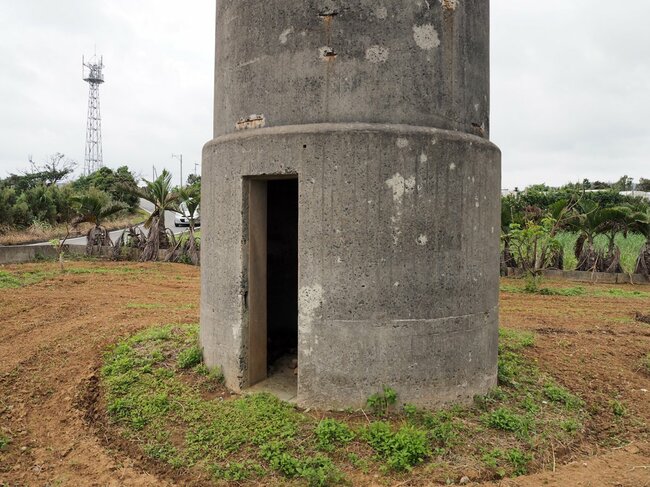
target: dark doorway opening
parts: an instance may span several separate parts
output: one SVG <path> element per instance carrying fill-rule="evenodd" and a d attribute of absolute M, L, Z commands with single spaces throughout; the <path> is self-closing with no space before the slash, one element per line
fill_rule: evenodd
<path fill-rule="evenodd" d="M 267 337 L 267 365 L 272 368 L 277 361 L 285 356 L 290 355 L 292 359 L 297 357 L 298 332 L 298 179 L 269 180 L 267 190 Z"/>
<path fill-rule="evenodd" d="M 256 390 L 274 392 L 287 401 L 295 397 L 297 383 L 298 309 L 298 178 L 289 178 L 262 179 L 252 178 L 248 181 L 248 220 L 249 254 L 248 264 L 249 280 L 248 306 L 249 310 L 249 383 Z"/>

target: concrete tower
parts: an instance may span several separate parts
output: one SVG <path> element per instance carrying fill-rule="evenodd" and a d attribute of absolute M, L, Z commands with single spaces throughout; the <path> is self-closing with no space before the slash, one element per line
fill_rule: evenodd
<path fill-rule="evenodd" d="M 369 395 L 388 385 L 397 391 L 400 401 L 427 407 L 466 401 L 496 385 L 500 207 L 500 151 L 489 140 L 489 0 L 268 0 L 264 2 L 217 0 L 214 138 L 203 151 L 201 341 L 208 366 L 222 366 L 228 387 L 245 390 L 275 373 L 291 381 L 278 357 L 297 352 L 297 403 L 326 409 L 362 405 Z"/>

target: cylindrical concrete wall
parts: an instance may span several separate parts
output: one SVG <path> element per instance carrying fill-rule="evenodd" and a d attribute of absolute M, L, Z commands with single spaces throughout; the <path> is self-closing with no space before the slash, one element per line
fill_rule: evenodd
<path fill-rule="evenodd" d="M 346 1 L 246 0 L 218 0 L 215 100 L 215 139 L 205 146 L 203 167 L 201 339 L 208 365 L 222 365 L 228 385 L 235 389 L 247 388 L 248 342 L 246 208 L 245 177 L 296 174 L 299 180 L 299 355 L 298 403 L 326 408 L 362 405 L 369 395 L 388 385 L 398 392 L 400 401 L 428 407 L 467 401 L 496 384 L 499 227 L 500 209 L 500 151 L 487 140 L 489 105 L 489 0 L 350 0 Z"/>

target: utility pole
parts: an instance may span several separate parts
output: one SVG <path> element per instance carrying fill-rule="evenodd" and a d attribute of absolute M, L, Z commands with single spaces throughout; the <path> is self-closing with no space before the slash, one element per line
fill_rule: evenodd
<path fill-rule="evenodd" d="M 179 160 L 180 162 L 180 187 L 182 190 L 183 186 L 183 156 L 182 154 L 176 155 L 177 154 L 172 154 L 172 158 L 175 158 Z"/>

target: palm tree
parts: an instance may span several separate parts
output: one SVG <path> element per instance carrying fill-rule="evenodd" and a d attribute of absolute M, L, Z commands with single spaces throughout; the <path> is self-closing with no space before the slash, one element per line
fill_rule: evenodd
<path fill-rule="evenodd" d="M 94 224 L 94 227 L 89 230 L 87 234 L 87 253 L 92 253 L 92 249 L 96 246 L 100 248 L 104 246 L 108 246 L 113 245 L 107 230 L 102 224 L 106 219 L 127 208 L 126 204 L 113 202 L 107 194 L 94 188 L 92 188 L 85 193 L 72 198 L 73 204 L 77 212 L 77 216 L 73 220 L 73 227 L 86 222 Z"/>
<path fill-rule="evenodd" d="M 153 181 L 143 180 L 147 185 L 143 188 L 139 188 L 134 192 L 137 196 L 150 202 L 154 206 L 154 210 L 144 224 L 145 228 L 149 229 L 149 234 L 147 240 L 147 245 L 143 254 L 143 260 L 151 260 L 157 258 L 157 252 L 159 248 L 168 248 L 169 242 L 166 231 L 164 215 L 165 211 L 173 211 L 178 212 L 179 194 L 173 188 L 171 182 L 172 176 L 167 170 L 163 170 L 160 176 Z"/>
<path fill-rule="evenodd" d="M 182 188 L 179 192 L 179 197 L 182 209 L 186 210 L 189 223 L 189 238 L 187 242 L 185 250 L 188 254 L 193 264 L 198 264 L 199 258 L 195 235 L 195 220 L 200 206 L 201 196 L 201 191 L 200 186 L 195 185 Z"/>
<path fill-rule="evenodd" d="M 577 204 L 578 214 L 571 222 L 571 226 L 577 230 L 580 234 L 575 251 L 578 262 L 577 270 L 590 271 L 620 271 L 620 256 L 615 247 L 615 236 L 621 231 L 626 232 L 628 228 L 630 209 L 622 206 L 617 207 L 603 208 L 596 202 L 584 199 Z M 595 237 L 601 234 L 606 235 L 609 243 L 607 253 L 604 255 L 595 249 Z"/>
<path fill-rule="evenodd" d="M 647 279 L 650 279 L 650 208 L 647 208 L 643 211 L 634 212 L 631 218 L 633 219 L 632 230 L 643 234 L 646 239 L 646 243 L 641 249 L 637 260 L 636 273 L 645 275 Z"/>

